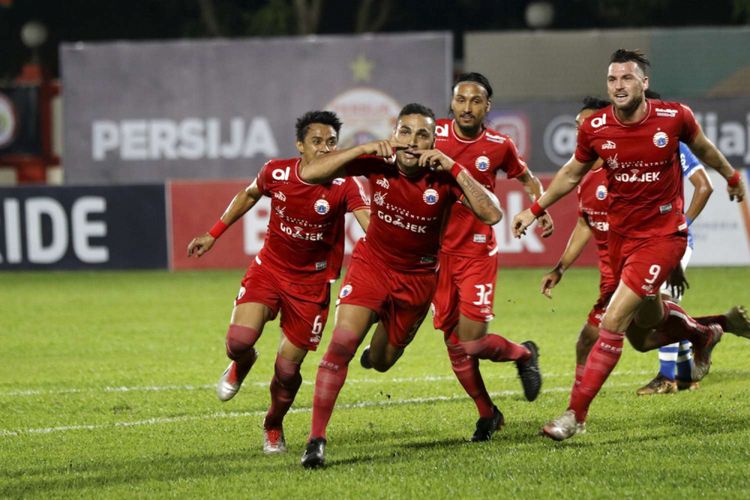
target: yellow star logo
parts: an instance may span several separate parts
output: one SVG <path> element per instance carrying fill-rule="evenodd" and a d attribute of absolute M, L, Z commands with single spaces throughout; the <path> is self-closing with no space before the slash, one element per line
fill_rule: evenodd
<path fill-rule="evenodd" d="M 361 53 L 350 65 L 352 72 L 353 82 L 369 82 L 371 79 L 371 73 L 374 67 L 374 63 Z"/>

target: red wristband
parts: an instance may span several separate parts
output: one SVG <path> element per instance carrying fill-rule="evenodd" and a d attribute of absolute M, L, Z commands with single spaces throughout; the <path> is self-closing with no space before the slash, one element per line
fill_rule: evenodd
<path fill-rule="evenodd" d="M 224 223 L 220 218 L 208 232 L 215 240 L 228 228 L 228 225 Z"/>
<path fill-rule="evenodd" d="M 545 214 L 547 212 L 539 205 L 538 201 L 533 201 L 535 202 L 531 205 L 530 210 L 535 217 L 537 218 Z"/>
<path fill-rule="evenodd" d="M 740 174 L 739 170 L 735 170 L 734 174 L 730 177 L 727 181 L 729 187 L 736 187 L 740 182 Z"/>
<path fill-rule="evenodd" d="M 453 176 L 456 180 L 458 176 L 462 171 L 466 171 L 466 169 L 461 165 L 457 162 L 454 162 L 454 164 L 450 171 Z"/>

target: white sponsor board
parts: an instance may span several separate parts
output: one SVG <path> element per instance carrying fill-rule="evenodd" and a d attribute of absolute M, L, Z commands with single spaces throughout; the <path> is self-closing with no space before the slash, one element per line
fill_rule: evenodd
<path fill-rule="evenodd" d="M 714 171 L 707 169 L 714 188 L 713 193 L 704 209 L 691 226 L 694 242 L 694 248 L 690 266 L 739 266 L 750 265 L 750 202 L 747 198 L 741 203 L 729 200 L 726 189 L 727 184 L 724 178 Z M 689 206 L 693 190 L 692 184 L 686 179 L 685 184 L 685 207 Z M 749 179 L 746 169 L 743 173 L 746 186 Z"/>

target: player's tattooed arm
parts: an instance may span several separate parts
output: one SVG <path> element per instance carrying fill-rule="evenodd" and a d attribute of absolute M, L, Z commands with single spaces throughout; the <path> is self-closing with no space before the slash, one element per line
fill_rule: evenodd
<path fill-rule="evenodd" d="M 480 220 L 486 224 L 493 225 L 502 219 L 503 213 L 497 198 L 471 175 L 466 169 L 439 150 L 435 149 L 428 150 L 410 150 L 408 151 L 419 156 L 419 165 L 437 170 L 450 171 L 455 178 L 464 195 L 463 201 L 467 207 L 471 209 Z"/>

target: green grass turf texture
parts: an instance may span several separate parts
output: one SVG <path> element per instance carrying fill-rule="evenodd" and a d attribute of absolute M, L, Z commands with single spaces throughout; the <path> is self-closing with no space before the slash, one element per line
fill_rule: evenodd
<path fill-rule="evenodd" d="M 715 351 L 713 369 L 698 391 L 665 396 L 636 397 L 635 390 L 657 372 L 656 353 L 640 354 L 627 345 L 621 361 L 592 406 L 586 434 L 558 444 L 537 435 L 542 424 L 565 410 L 573 376 L 575 339 L 598 292 L 597 270 L 576 268 L 567 273 L 551 301 L 538 294 L 543 269 L 501 269 L 491 330 L 519 342 L 531 338 L 540 345 L 544 387 L 536 403 L 524 401 L 513 363 L 481 363 L 486 382 L 508 425 L 488 443 L 470 444 L 477 412 L 452 375 L 440 332 L 433 331 L 429 317 L 401 360 L 386 374 L 363 370 L 355 356 L 329 428 L 326 470 L 304 470 L 299 463 L 309 428 L 314 376 L 323 349 L 309 355 L 302 368 L 304 383 L 284 424 L 289 453 L 275 457 L 262 454 L 262 419 L 269 402 L 268 388 L 279 335 L 278 322 L 269 323 L 258 345 L 261 356 L 239 394 L 227 404 L 217 401 L 213 386 L 225 367 L 224 337 L 233 299 L 243 271 L 199 272 L 49 272 L 0 274 L 0 497 L 124 498 L 136 496 L 222 498 L 555 498 L 686 497 L 746 498 L 750 487 L 750 340 L 727 335 Z M 723 312 L 736 302 L 750 305 L 750 268 L 698 268 L 687 271 L 691 286 L 682 305 L 694 315 Z M 328 345 L 332 316 L 322 345 Z"/>

